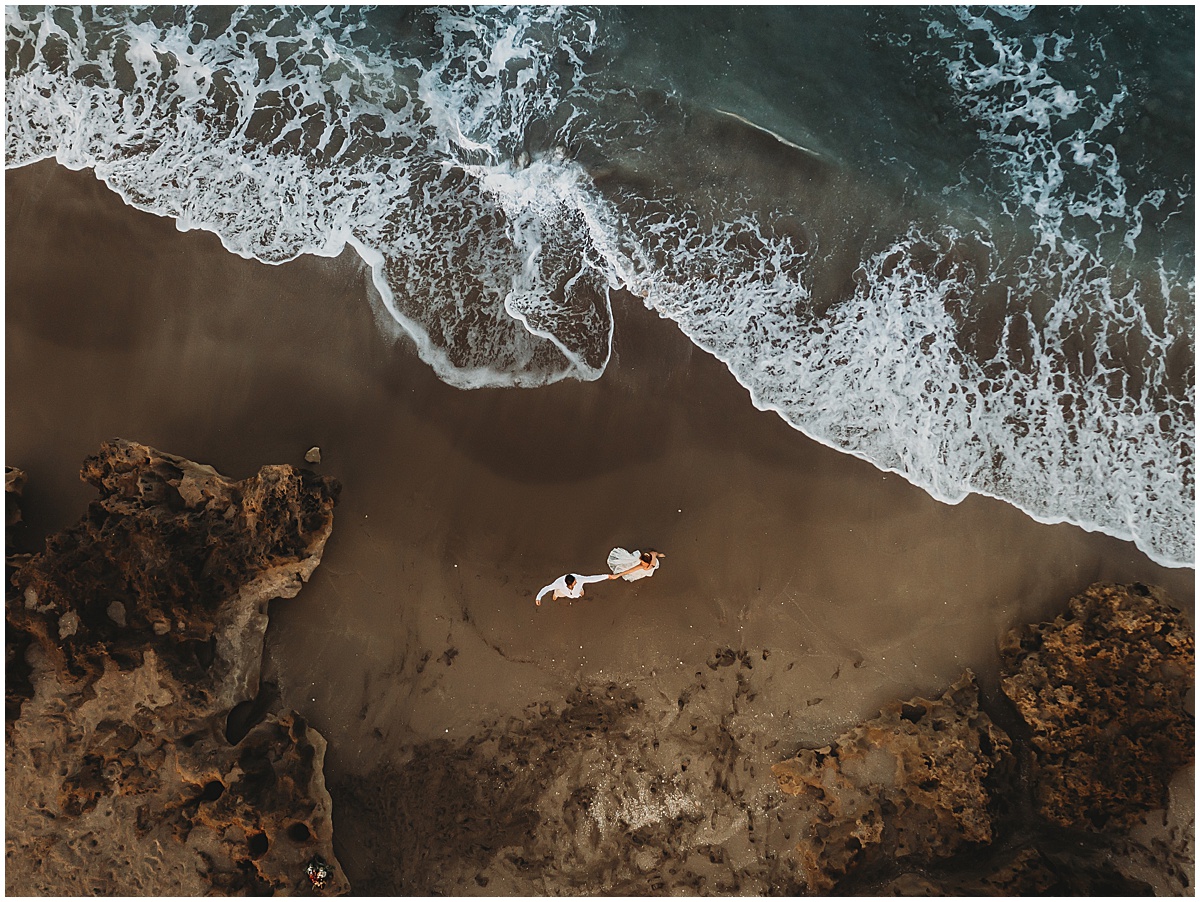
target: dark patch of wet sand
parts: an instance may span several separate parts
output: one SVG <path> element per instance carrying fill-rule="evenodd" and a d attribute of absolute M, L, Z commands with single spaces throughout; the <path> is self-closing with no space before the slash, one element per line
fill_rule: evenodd
<path fill-rule="evenodd" d="M 310 445 L 322 447 L 320 471 L 338 477 L 345 487 L 324 561 L 299 598 L 272 606 L 265 676 L 328 738 L 331 781 L 408 758 L 412 745 L 439 738 L 458 742 L 541 701 L 562 702 L 573 687 L 612 684 L 632 689 L 650 708 L 712 719 L 734 715 L 759 773 L 803 744 L 824 743 L 892 698 L 938 692 L 969 666 L 994 686 L 997 639 L 1011 627 L 1060 612 L 1069 596 L 1098 579 L 1163 584 L 1188 611 L 1194 602 L 1194 571 L 1158 568 L 1128 543 L 1069 527 L 1039 525 L 1006 504 L 978 497 L 947 507 L 900 479 L 808 440 L 770 413 L 758 412 L 726 370 L 634 302 L 618 307 L 614 360 L 602 380 L 536 389 L 463 392 L 447 387 L 374 322 L 367 271 L 353 253 L 272 267 L 234 257 L 210 233 L 178 233 L 171 222 L 129 209 L 92 176 L 43 163 L 6 173 L 6 292 L 7 459 L 30 474 L 26 498 L 31 537 L 73 522 L 92 495 L 75 477 L 82 459 L 111 435 L 133 438 L 243 478 L 265 463 L 300 462 Z M 582 601 L 533 606 L 533 592 L 564 571 L 603 572 L 606 552 L 615 544 L 667 551 L 661 572 L 648 581 L 600 583 Z M 726 649 L 748 655 L 751 691 L 708 697 L 699 688 Z"/>

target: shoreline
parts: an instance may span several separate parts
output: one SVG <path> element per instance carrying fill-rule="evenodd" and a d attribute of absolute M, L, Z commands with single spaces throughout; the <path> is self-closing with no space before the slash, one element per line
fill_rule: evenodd
<path fill-rule="evenodd" d="M 1057 614 L 1067 598 L 1098 580 L 1163 584 L 1192 619 L 1195 570 L 1159 568 L 1128 542 L 1063 524 L 1043 526 L 1006 503 L 975 495 L 952 507 L 871 464 L 821 445 L 754 405 L 726 368 L 636 302 L 619 307 L 610 369 L 599 382 L 464 392 L 444 385 L 404 346 L 378 328 L 369 271 L 355 253 L 270 265 L 231 256 L 211 232 L 179 232 L 171 221 L 129 209 L 93 175 L 46 162 L 8 171 L 7 462 L 27 469 L 29 534 L 34 540 L 76 518 L 91 494 L 70 475 L 99 442 L 119 434 L 208 463 L 238 479 L 265 461 L 301 463 L 307 447 L 321 446 L 324 472 L 346 486 L 324 563 L 299 599 L 272 609 L 264 676 L 330 740 L 329 771 L 362 774 L 419 741 L 464 735 L 585 682 L 610 680 L 671 697 L 724 648 L 742 649 L 761 658 L 755 674 L 771 683 L 743 713 L 765 741 L 818 744 L 875 712 L 883 700 L 937 690 L 972 666 L 985 690 L 995 681 L 997 638 L 1014 626 Z M 533 607 L 532 593 L 563 571 L 601 572 L 609 547 L 657 546 L 669 556 L 652 580 L 596 586 L 581 603 Z"/>
<path fill-rule="evenodd" d="M 15 172 L 32 167 L 56 166 L 91 176 L 117 197 L 126 208 L 171 224 L 179 234 L 200 233 L 215 239 L 225 252 L 244 261 L 270 267 L 284 267 L 303 259 L 336 261 L 339 268 L 355 264 L 346 258 L 352 257 L 365 272 L 364 298 L 373 312 L 378 330 L 403 353 L 419 355 L 427 367 L 436 368 L 443 352 L 423 338 L 412 333 L 417 327 L 397 323 L 381 295 L 387 289 L 381 285 L 380 271 L 381 261 L 379 254 L 350 235 L 338 244 L 336 238 L 320 248 L 312 248 L 287 260 L 261 261 L 249 254 L 231 249 L 218 231 L 202 225 L 181 228 L 177 220 L 132 202 L 89 167 L 71 169 L 49 156 L 4 171 Z M 839 454 L 863 461 L 881 473 L 896 476 L 923 491 L 940 504 L 956 506 L 974 496 L 1000 502 L 1013 508 L 1037 524 L 1051 526 L 1065 525 L 1132 545 L 1156 566 L 1170 570 L 1195 571 L 1196 565 L 1167 560 L 1140 546 L 1132 536 L 1122 536 L 1095 522 L 1081 523 L 1066 517 L 1043 517 L 1007 498 L 975 487 L 965 488 L 958 499 L 941 496 L 900 470 L 882 466 L 857 450 L 841 447 L 789 421 L 784 411 L 771 404 L 760 404 L 753 389 L 716 353 L 697 346 L 697 350 L 719 362 L 745 393 L 747 402 L 758 411 L 775 414 L 797 435 Z M 717 109 L 718 114 L 735 119 L 788 145 L 804 150 L 738 115 Z M 616 308 L 636 303 L 630 295 L 616 291 L 613 300 L 613 329 L 619 316 Z M 600 380 L 608 378 L 613 355 L 613 338 L 610 334 L 610 353 Z M 549 387 L 531 388 L 513 386 L 500 391 L 537 391 Z M 660 314 L 650 315 L 673 322 Z M 470 391 L 490 390 L 473 387 Z"/>

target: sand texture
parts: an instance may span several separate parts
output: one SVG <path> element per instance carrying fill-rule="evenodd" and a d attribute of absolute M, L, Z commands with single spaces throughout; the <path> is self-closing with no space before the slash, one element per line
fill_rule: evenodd
<path fill-rule="evenodd" d="M 101 493 L 79 524 L 50 538 L 43 552 L 13 560 L 6 603 L 9 676 L 6 728 L 6 891 L 18 895 L 166 895 L 311 891 L 305 868 L 315 858 L 329 863 L 325 891 L 347 888 L 332 849 L 331 801 L 323 783 L 324 739 L 293 711 L 253 712 L 245 707 L 257 695 L 268 601 L 295 595 L 317 566 L 331 529 L 337 483 L 287 467 L 265 467 L 254 477 L 234 484 L 210 468 L 136 444 L 114 440 L 88 459 L 81 474 Z"/>

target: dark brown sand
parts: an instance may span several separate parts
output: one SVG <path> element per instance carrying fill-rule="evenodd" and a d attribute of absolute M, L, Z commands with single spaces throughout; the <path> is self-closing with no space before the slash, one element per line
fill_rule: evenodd
<path fill-rule="evenodd" d="M 273 267 L 231 256 L 211 233 L 179 233 L 170 221 L 131 210 L 88 172 L 74 173 L 47 162 L 6 173 L 6 463 L 27 470 L 26 512 L 32 539 L 77 519 L 92 494 L 75 476 L 84 457 L 110 436 L 129 437 L 244 478 L 265 463 L 301 463 L 309 446 L 321 446 L 319 469 L 345 485 L 323 564 L 299 598 L 272 606 L 265 677 L 328 738 L 332 781 L 402 758 L 416 742 L 461 738 L 578 686 L 615 683 L 646 699 L 675 699 L 723 648 L 751 653 L 757 690 L 738 715 L 782 759 L 802 745 L 823 744 L 891 698 L 939 692 L 969 666 L 994 686 L 998 637 L 1014 626 L 1059 613 L 1070 595 L 1099 579 L 1161 584 L 1189 611 L 1194 603 L 1194 571 L 1158 568 L 1128 543 L 1066 526 L 1042 526 L 1004 503 L 974 497 L 955 507 L 941 504 L 899 478 L 809 441 L 773 414 L 757 411 L 726 370 L 634 302 L 618 308 L 614 360 L 602 380 L 533 390 L 460 391 L 446 386 L 376 321 L 368 272 L 353 253 Z M 601 573 L 613 545 L 667 551 L 660 573 L 638 583 L 608 582 L 589 588 L 585 600 L 533 605 L 535 590 L 564 572 Z"/>

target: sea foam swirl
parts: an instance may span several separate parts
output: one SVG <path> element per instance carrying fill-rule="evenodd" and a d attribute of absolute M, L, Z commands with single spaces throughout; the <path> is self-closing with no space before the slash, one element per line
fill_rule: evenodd
<path fill-rule="evenodd" d="M 1131 540 L 1161 564 L 1191 566 L 1194 558 L 1194 282 L 1190 263 L 1138 251 L 1147 216 L 1171 205 L 1167 185 L 1132 199 L 1107 130 L 1119 127 L 1123 88 L 1104 96 L 1067 87 L 1055 74 L 1070 40 L 1053 33 L 1022 41 L 1005 35 L 1003 20 L 1023 21 L 1017 9 L 991 16 L 963 12 L 930 21 L 948 84 L 964 114 L 979 124 L 981 160 L 996 173 L 981 193 L 997 199 L 992 220 L 920 221 L 867 242 L 841 296 L 816 296 L 816 273 L 830 260 L 819 219 L 806 222 L 816 240 L 802 241 L 787 223 L 808 213 L 730 192 L 709 204 L 672 190 L 633 185 L 603 192 L 575 157 L 581 144 L 656 141 L 665 108 L 630 110 L 633 93 L 603 80 L 603 17 L 575 9 L 408 10 L 385 20 L 367 10 L 8 9 L 6 166 L 53 158 L 72 168 L 89 167 L 131 205 L 216 234 L 231 252 L 276 264 L 303 254 L 335 255 L 350 245 L 371 265 L 379 295 L 441 379 L 463 388 L 599 378 L 608 362 L 612 338 L 611 292 L 631 291 L 727 365 L 761 408 L 776 411 L 799 431 L 902 476 L 951 504 L 974 492 L 1000 497 L 1045 522 L 1067 521 Z M 949 204 L 963 186 L 945 186 Z"/>

